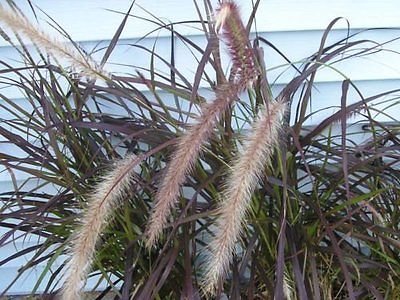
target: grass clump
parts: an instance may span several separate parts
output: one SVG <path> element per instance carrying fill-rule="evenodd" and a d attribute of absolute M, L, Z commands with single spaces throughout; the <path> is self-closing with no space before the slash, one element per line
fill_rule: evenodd
<path fill-rule="evenodd" d="M 234 1 L 224 1 L 215 9 L 205 0 L 206 10 L 215 12 L 206 22 L 200 13 L 201 26 L 207 39 L 207 47 L 203 49 L 171 27 L 161 26 L 186 43 L 187 47 L 201 56 L 193 83 L 175 68 L 172 49 L 171 62 L 163 61 L 170 71 L 170 76 L 158 72 L 153 65 L 132 75 L 121 76 L 106 71 L 106 63 L 118 42 L 129 13 L 125 17 L 99 63 L 76 47 L 60 43 L 32 25 L 16 10 L 0 7 L 1 21 L 15 32 L 23 47 L 14 47 L 24 61 L 24 68 L 14 67 L 1 60 L 4 82 L 21 90 L 31 107 L 19 106 L 2 94 L 1 107 L 14 117 L 0 122 L 0 132 L 22 155 L 0 152 L 1 164 L 13 175 L 16 169 L 30 175 L 23 183 L 14 180 L 14 188 L 1 194 L 2 227 L 10 229 L 0 243 L 6 245 L 32 234 L 40 237 L 37 246 L 20 251 L 1 261 L 0 266 L 27 253 L 33 254 L 18 276 L 36 265 L 47 264 L 32 294 L 46 278 L 45 294 L 59 294 L 64 299 L 80 299 L 87 278 L 97 274 L 108 287 L 96 299 L 103 299 L 109 292 L 121 299 L 195 299 L 227 296 L 233 299 L 340 299 L 395 298 L 399 281 L 399 176 L 398 122 L 382 123 L 373 118 L 374 101 L 380 101 L 389 107 L 397 106 L 399 90 L 384 91 L 364 98 L 354 82 L 345 77 L 341 84 L 340 107 L 314 127 L 306 125 L 316 77 L 322 68 L 356 57 L 369 55 L 377 50 L 377 45 L 353 35 L 330 45 L 324 44 L 336 21 L 332 22 L 324 33 L 319 49 L 302 64 L 287 63 L 298 72 L 277 94 L 268 80 L 261 45 L 275 46 L 260 36 L 250 39 Z M 358 144 L 347 128 L 353 117 L 361 117 L 369 136 Z M 223 71 L 220 47 L 228 50 L 231 66 L 227 74 Z M 201 96 L 200 81 L 207 83 L 214 96 L 210 99 Z M 58 59 L 66 59 L 78 73 L 90 77 L 73 76 Z M 29 37 L 35 46 L 35 50 L 24 45 L 20 35 Z M 173 96 L 175 104 L 165 102 L 160 94 Z M 155 50 L 137 46 L 157 58 Z M 108 106 L 120 112 L 116 114 L 104 110 Z M 352 89 L 359 93 L 355 100 L 351 93 Z M 249 25 L 254 21 L 256 6 Z"/>

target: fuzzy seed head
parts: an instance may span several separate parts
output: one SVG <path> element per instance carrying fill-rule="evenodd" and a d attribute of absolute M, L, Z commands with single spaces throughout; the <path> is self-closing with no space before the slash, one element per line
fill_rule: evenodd
<path fill-rule="evenodd" d="M 66 266 L 66 272 L 64 275 L 64 281 L 60 296 L 62 300 L 78 300 L 82 298 L 81 292 L 86 282 L 87 277 L 90 270 L 95 253 L 97 241 L 101 233 L 111 217 L 112 213 L 130 192 L 130 188 L 134 182 L 133 177 L 135 176 L 134 167 L 139 161 L 135 155 L 128 155 L 126 158 L 116 162 L 114 169 L 110 170 L 98 184 L 88 198 L 88 207 L 81 221 L 81 225 L 73 235 L 70 244 L 69 254 L 70 258 Z"/>
<path fill-rule="evenodd" d="M 155 198 L 155 204 L 146 228 L 146 245 L 149 249 L 158 241 L 163 229 L 165 228 L 168 222 L 168 218 L 171 214 L 171 210 L 175 207 L 179 197 L 181 187 L 192 170 L 202 150 L 202 146 L 207 142 L 211 135 L 220 115 L 224 112 L 235 99 L 237 92 L 237 87 L 226 84 L 219 87 L 216 93 L 216 98 L 213 102 L 204 104 L 201 109 L 202 112 L 196 123 L 185 133 L 180 137 L 175 151 L 168 166 L 165 174 Z"/>
<path fill-rule="evenodd" d="M 73 47 L 69 46 L 69 43 L 61 42 L 39 29 L 24 16 L 17 13 L 9 9 L 6 9 L 0 4 L 0 22 L 3 23 L 16 33 L 21 34 L 30 39 L 35 45 L 46 49 L 46 51 L 54 57 L 56 61 L 61 58 L 68 60 L 71 65 L 78 70 L 81 75 L 90 78 L 96 78 L 100 76 L 109 77 L 112 75 L 101 69 L 96 62 L 89 56 L 82 53 Z"/>
<path fill-rule="evenodd" d="M 228 176 L 226 186 L 221 196 L 222 200 L 218 209 L 218 214 L 216 234 L 209 246 L 208 258 L 206 262 L 204 278 L 202 286 L 205 293 L 210 294 L 215 293 L 218 283 L 224 278 L 232 259 L 236 243 L 240 238 L 242 232 L 245 225 L 245 217 L 250 205 L 251 198 L 257 184 L 262 176 L 264 166 L 268 163 L 279 140 L 279 134 L 282 130 L 282 119 L 286 109 L 286 104 L 282 101 L 278 101 L 268 104 L 268 107 L 260 111 L 259 118 L 255 121 L 252 131 L 244 143 L 244 147 L 242 152 L 238 154 L 237 158 L 234 162 Z"/>
<path fill-rule="evenodd" d="M 244 89 L 256 80 L 260 73 L 256 64 L 256 60 L 253 49 L 251 47 L 247 31 L 240 17 L 238 6 L 234 3 L 230 1 L 226 1 L 221 4 L 219 9 L 217 10 L 216 25 L 217 32 L 222 32 L 223 37 L 226 42 L 233 63 L 234 81 L 237 84 L 241 85 L 243 90 Z"/>

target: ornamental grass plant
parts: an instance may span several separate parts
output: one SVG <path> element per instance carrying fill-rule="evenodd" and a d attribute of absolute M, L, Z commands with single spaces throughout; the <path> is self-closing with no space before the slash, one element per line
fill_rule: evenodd
<path fill-rule="evenodd" d="M 0 92 L 0 106 L 10 117 L 0 121 L 1 142 L 16 151 L 0 151 L 0 163 L 13 181 L 12 189 L 1 192 L 1 227 L 7 230 L 0 241 L 2 247 L 33 236 L 38 237 L 36 246 L 19 250 L 0 260 L 0 267 L 29 254 L 29 259 L 3 294 L 24 274 L 36 266 L 45 266 L 32 292 L 36 294 L 43 285 L 42 294 L 67 300 L 82 298 L 87 278 L 94 278 L 105 287 L 95 299 L 114 294 L 116 299 L 287 299 L 394 299 L 400 295 L 399 198 L 400 194 L 399 159 L 399 122 L 393 115 L 390 122 L 378 122 L 376 116 L 399 105 L 400 88 L 365 97 L 355 82 L 345 76 L 337 65 L 382 51 L 395 40 L 380 43 L 359 38 L 362 32 L 354 31 L 332 43 L 326 43 L 338 19 L 329 24 L 315 53 L 299 62 L 293 62 L 264 36 L 250 34 L 260 0 L 256 1 L 249 20 L 243 20 L 238 6 L 232 1 L 223 1 L 214 8 L 210 2 L 194 3 L 200 18 L 188 24 L 200 27 L 207 43 L 202 47 L 180 33 L 175 27 L 156 18 L 141 21 L 155 23 L 185 45 L 199 61 L 192 79 L 176 68 L 174 46 L 170 50 L 170 61 L 163 58 L 155 49 L 135 44 L 129 46 L 151 54 L 149 69 L 137 68 L 133 74 L 118 74 L 107 70 L 109 58 L 119 44 L 127 20 L 134 17 L 131 7 L 98 61 L 61 30 L 59 39 L 53 38 L 26 18 L 12 1 L 0 7 L 0 25 L 2 36 L 18 54 L 23 63 L 16 66 L 0 59 L 1 83 L 21 91 L 29 106 L 19 104 Z M 338 107 L 314 127 L 306 122 L 317 113 L 311 110 L 317 74 L 327 67 L 343 76 Z M 288 62 L 275 68 L 295 70 L 295 76 L 278 91 L 267 76 L 272 69 L 262 48 L 271 48 Z M 166 74 L 155 68 L 155 60 L 170 71 Z M 361 124 L 359 133 L 348 129 L 353 122 Z M 228 69 L 221 58 L 225 50 L 229 56 Z M 20 173 L 28 174 L 27 179 L 17 180 Z M 207 84 L 207 93 L 199 84 Z"/>

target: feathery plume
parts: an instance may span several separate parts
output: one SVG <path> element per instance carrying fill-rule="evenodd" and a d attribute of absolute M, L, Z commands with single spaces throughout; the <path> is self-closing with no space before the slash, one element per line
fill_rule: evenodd
<path fill-rule="evenodd" d="M 226 110 L 235 98 L 237 93 L 235 88 L 227 84 L 218 88 L 216 93 L 217 97 L 213 102 L 204 104 L 202 110 L 202 114 L 197 120 L 196 124 L 189 128 L 187 132 L 179 138 L 176 149 L 167 168 L 164 178 L 155 197 L 155 205 L 147 225 L 146 234 L 146 245 L 150 248 L 158 239 L 167 222 L 167 219 L 180 194 L 180 188 L 191 171 L 201 152 L 202 145 L 209 139 L 221 113 Z"/>
<path fill-rule="evenodd" d="M 155 197 L 155 205 L 147 225 L 146 234 L 147 238 L 146 243 L 147 247 L 151 247 L 158 239 L 167 222 L 167 219 L 172 209 L 178 200 L 180 189 L 188 175 L 191 171 L 201 152 L 201 147 L 210 137 L 219 117 L 228 108 L 238 95 L 256 79 L 259 73 L 255 63 L 255 57 L 249 43 L 247 34 L 238 12 L 237 6 L 230 2 L 225 2 L 221 4 L 216 21 L 217 26 L 223 29 L 228 42 L 228 47 L 231 54 L 236 75 L 233 83 L 227 83 L 222 85 L 217 88 L 215 100 L 212 103 L 204 105 L 201 110 L 201 115 L 193 126 L 179 139 L 176 150 L 172 157 L 163 180 Z"/>
<path fill-rule="evenodd" d="M 101 182 L 100 181 L 89 197 L 89 204 L 81 222 L 81 227 L 75 232 L 71 241 L 71 247 L 69 251 L 70 259 L 67 263 L 63 286 L 61 292 L 61 300 L 76 300 L 81 299 L 81 291 L 85 284 L 93 259 L 96 245 L 99 235 L 107 224 L 114 210 L 129 192 L 129 189 L 132 185 L 134 174 L 134 167 L 138 162 L 138 158 L 134 155 L 128 155 L 127 157 L 117 162 L 112 170 L 106 174 Z"/>
<path fill-rule="evenodd" d="M 26 17 L 16 13 L 16 12 L 9 9 L 6 9 L 0 4 L 0 22 L 4 23 L 16 33 L 20 33 L 27 37 L 35 44 L 45 48 L 47 52 L 55 58 L 60 57 L 67 59 L 73 66 L 80 70 L 83 75 L 88 77 L 95 78 L 100 75 L 107 76 L 111 76 L 103 71 L 93 59 L 88 55 L 84 55 L 76 49 L 68 45 L 68 43 L 63 43 L 52 37 L 47 34 L 32 24 Z"/>
<path fill-rule="evenodd" d="M 215 238 L 210 242 L 206 269 L 204 275 L 203 288 L 205 293 L 214 293 L 219 281 L 223 278 L 231 262 L 235 245 L 241 234 L 245 221 L 244 219 L 249 207 L 252 194 L 262 174 L 265 165 L 269 160 L 279 139 L 278 135 L 282 127 L 282 121 L 286 108 L 286 104 L 281 100 L 268 103 L 268 108 L 260 109 L 259 118 L 255 122 L 251 133 L 244 144 L 242 153 L 238 154 L 238 158 L 235 160 L 228 176 L 226 186 L 222 194 L 220 206 L 218 210 L 217 228 Z"/>
<path fill-rule="evenodd" d="M 216 23 L 215 24 L 216 30 L 222 32 L 222 36 L 226 42 L 233 65 L 234 82 L 239 84 L 250 85 L 255 80 L 259 74 L 258 68 L 256 68 L 256 62 L 253 48 L 251 47 L 247 32 L 240 16 L 238 6 L 232 1 L 224 1 L 217 11 Z"/>

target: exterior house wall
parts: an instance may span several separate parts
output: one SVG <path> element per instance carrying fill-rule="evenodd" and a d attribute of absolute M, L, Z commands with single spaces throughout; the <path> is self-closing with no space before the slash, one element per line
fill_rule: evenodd
<path fill-rule="evenodd" d="M 293 61 L 299 61 L 309 56 L 317 50 L 325 28 L 335 17 L 342 17 L 329 35 L 327 43 L 333 42 L 343 38 L 348 34 L 348 21 L 351 27 L 350 33 L 369 28 L 387 28 L 383 29 L 365 31 L 358 37 L 383 42 L 400 37 L 400 20 L 398 15 L 400 4 L 399 0 L 337 0 L 333 1 L 319 0 L 261 0 L 257 15 L 256 27 L 258 34 L 269 40 Z M 31 2 L 39 7 L 56 21 L 76 41 L 89 51 L 107 45 L 118 27 L 131 2 L 127 0 L 32 0 Z M 382 51 L 371 56 L 356 58 L 333 66 L 341 70 L 342 74 L 329 67 L 320 73 L 316 79 L 315 89 L 312 109 L 316 111 L 325 107 L 340 106 L 341 83 L 345 75 L 356 83 L 365 96 L 400 87 L 400 59 L 396 52 Z M 137 43 L 150 48 L 155 45 L 156 51 L 169 59 L 170 36 L 167 30 L 152 32 L 157 26 L 140 18 L 130 18 L 121 37 L 121 43 L 110 58 L 107 69 L 114 72 L 122 72 L 135 73 L 131 67 L 124 67 L 113 63 L 122 63 L 145 68 L 149 66 L 149 54 L 129 45 Z M 153 0 L 138 0 L 133 7 L 131 14 L 152 20 L 147 11 L 166 23 L 193 20 L 198 20 L 194 2 L 202 9 L 202 1 L 174 0 L 157 1 Z M 290 70 L 281 75 L 282 71 L 288 68 L 285 61 L 272 50 L 264 47 L 269 79 L 276 94 L 296 74 Z M 196 67 L 196 61 L 182 42 L 176 39 L 177 67 L 187 78 L 194 78 Z M 45 265 L 27 273 L 9 292 L 14 294 L 30 292 Z M 1 292 L 16 274 L 19 267 L 25 263 L 23 258 L 9 262 L 0 268 L 0 274 L 5 274 L 0 281 Z M 38 239 L 32 236 L 18 241 L 0 249 L 0 260 L 7 257 L 17 249 L 37 245 Z M 186 25 L 175 25 L 176 29 L 197 43 L 205 45 L 205 39 L 199 29 Z M 28 105 L 21 91 L 0 83 L 0 93 L 22 105 Z M 17 64 L 18 58 L 16 51 L 4 40 L 0 40 L 0 59 Z M 0 191 L 12 191 L 13 185 L 12 178 L 9 172 L 0 169 Z M 249 16 L 252 0 L 239 0 L 239 4 L 244 18 Z M 315 125 L 336 109 L 332 108 L 318 114 L 309 121 L 309 125 Z M 55 32 L 46 22 L 48 18 L 38 10 L 39 25 L 50 32 Z M 15 2 L 28 16 L 32 17 L 28 1 L 16 0 Z M 1 143 L 6 139 L 0 135 L 0 151 L 15 151 L 12 145 Z M 400 40 L 383 46 L 389 50 L 400 51 Z M 15 173 L 17 183 L 21 183 L 27 176 L 21 173 Z M 0 121 L 13 117 L 0 110 Z M 378 115 L 377 120 L 390 121 L 388 116 Z M 350 95 L 349 101 L 359 101 L 355 93 Z M 393 109 L 388 112 L 393 116 L 399 115 L 399 111 Z M 160 65 L 160 70 L 169 71 Z M 0 228 L 0 234 L 7 230 Z M 99 52 L 95 57 L 101 57 Z"/>

